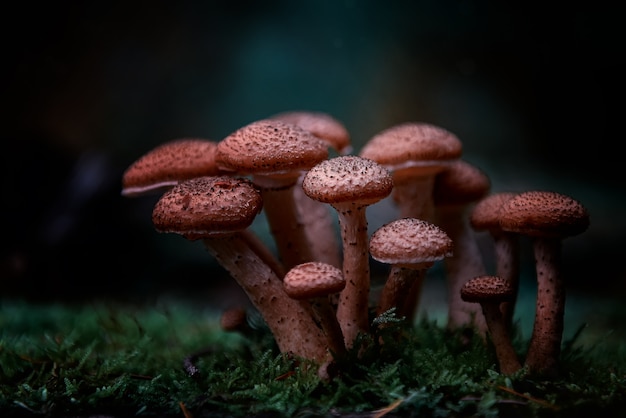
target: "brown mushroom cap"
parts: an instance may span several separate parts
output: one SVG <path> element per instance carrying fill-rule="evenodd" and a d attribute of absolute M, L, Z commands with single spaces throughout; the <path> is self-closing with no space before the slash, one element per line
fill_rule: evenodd
<path fill-rule="evenodd" d="M 491 185 L 490 179 L 482 170 L 466 161 L 462 160 L 455 160 L 435 177 L 433 192 L 433 196 L 434 204 L 438 206 L 443 205 L 462 205 L 478 201 L 482 198 L 489 192 Z"/>
<path fill-rule="evenodd" d="M 462 143 L 454 134 L 438 126 L 419 122 L 406 122 L 386 129 L 372 137 L 364 146 L 359 155 L 373 160 L 393 171 L 405 168 L 416 167 L 421 167 L 427 172 L 432 166 L 436 166 L 435 173 L 441 165 L 460 158 L 462 151 Z"/>
<path fill-rule="evenodd" d="M 497 276 L 486 275 L 473 278 L 466 282 L 461 289 L 461 296 L 464 301 L 476 303 L 496 303 L 510 301 L 515 297 L 515 291 L 508 281 Z"/>
<path fill-rule="evenodd" d="M 326 263 L 318 262 L 307 262 L 298 265 L 289 270 L 283 280 L 284 288 L 287 294 L 292 298 L 300 300 L 326 296 L 340 292 L 345 286 L 345 281 L 342 270 Z"/>
<path fill-rule="evenodd" d="M 372 258 L 383 263 L 395 265 L 407 265 L 426 263 L 431 263 L 452 255 L 453 243 L 447 234 L 437 226 L 429 222 L 414 218 L 403 218 L 388 223 L 377 229 L 371 236 L 369 245 Z"/>
<path fill-rule="evenodd" d="M 353 202 L 364 204 L 372 204 L 384 198 L 390 194 L 393 188 L 393 181 L 389 171 L 379 164 L 371 160 L 357 156 L 341 156 L 322 161 L 310 169 L 305 175 L 302 186 L 306 195 L 314 199 L 325 203 L 334 204 Z"/>
<path fill-rule="evenodd" d="M 242 230 L 250 226 L 255 218 L 262 208 L 262 199 L 260 193 L 249 180 L 227 176 L 215 176 L 194 178 L 180 183 L 164 194 L 155 205 L 152 216 L 153 223 L 157 231 L 164 232 L 178 233 L 189 239 L 199 239 L 207 236 L 233 232 Z"/>
<path fill-rule="evenodd" d="M 270 118 L 296 125 L 310 132 L 317 137 L 327 142 L 329 146 L 341 154 L 347 154 L 350 149 L 350 144 L 351 140 L 350 135 L 345 126 L 339 121 L 327 113 L 322 112 L 298 110 L 277 113 Z"/>
<path fill-rule="evenodd" d="M 265 119 L 250 123 L 232 133 L 218 143 L 216 157 L 218 166 L 224 170 L 235 172 L 242 174 L 276 175 L 304 171 L 328 157 L 328 149 L 326 143 L 311 133 L 295 125 L 277 120 Z"/>
<path fill-rule="evenodd" d="M 481 199 L 473 208 L 469 220 L 472 227 L 477 230 L 500 230 L 500 213 L 504 204 L 517 194 L 516 193 L 510 192 L 499 192 L 487 196 Z"/>
<path fill-rule="evenodd" d="M 519 194 L 509 200 L 503 207 L 500 219 L 500 225 L 503 230 L 530 236 L 561 238 L 580 234 L 589 227 L 589 215 L 585 207 L 573 198 L 559 193 L 546 191 L 527 191 Z"/>
<path fill-rule="evenodd" d="M 219 170 L 216 165 L 215 156 L 217 143 L 209 140 L 194 138 L 183 138 L 167 142 L 158 146 L 141 157 L 127 168 L 123 175 L 122 182 L 122 196 L 136 196 L 171 187 L 181 181 L 196 177 L 215 175 L 219 174 Z"/>

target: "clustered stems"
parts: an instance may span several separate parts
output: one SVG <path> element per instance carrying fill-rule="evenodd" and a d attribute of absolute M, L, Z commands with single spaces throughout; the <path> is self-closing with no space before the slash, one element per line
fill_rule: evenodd
<path fill-rule="evenodd" d="M 239 129 L 217 143 L 199 140 L 179 141 L 157 149 L 130 167 L 124 178 L 122 195 L 134 196 L 156 190 L 166 190 L 153 209 L 152 220 L 157 232 L 176 233 L 189 240 L 201 240 L 208 251 L 242 288 L 271 331 L 279 350 L 315 362 L 321 379 L 330 379 L 329 365 L 345 357 L 360 336 L 371 334 L 370 313 L 380 315 L 394 308 L 411 326 L 426 273 L 437 261 L 445 263 L 449 296 L 448 328 L 455 330 L 470 327 L 493 342 L 501 373 L 513 374 L 522 368 L 509 337 L 519 278 L 518 234 L 532 237 L 536 265 L 537 291 L 535 321 L 524 365 L 529 374 L 557 376 L 565 306 L 565 288 L 561 268 L 561 239 L 583 232 L 590 225 L 587 210 L 572 198 L 552 192 L 533 191 L 487 195 L 490 184 L 486 175 L 460 159 L 462 147 L 457 137 L 441 128 L 423 123 L 404 123 L 379 133 L 367 142 L 360 155 L 346 155 L 341 150 L 349 149 L 349 136 L 335 120 L 307 112 L 256 121 Z M 367 207 L 391 196 L 401 216 L 368 235 Z M 472 229 L 489 231 L 494 244 L 496 270 L 494 276 L 488 276 Z M 371 301 L 370 257 L 390 267 L 378 301 Z M 277 256 L 249 228 L 255 217 L 263 211 L 278 249 Z M 233 312 L 233 318 L 224 317 L 224 329 L 241 329 L 241 312 Z M 337 215 L 341 248 L 334 242 L 336 231 L 331 223 L 331 208 Z M 330 158 L 327 149 L 332 138 L 341 155 Z M 200 148 L 211 154 L 199 159 L 192 153 Z M 193 170 L 181 169 L 181 160 L 194 165 Z M 298 125 L 282 120 L 296 117 Z M 471 214 L 467 209 L 469 204 L 476 204 Z M 356 347 L 359 357 L 365 347 Z M 327 240 L 330 251 L 322 249 Z"/>

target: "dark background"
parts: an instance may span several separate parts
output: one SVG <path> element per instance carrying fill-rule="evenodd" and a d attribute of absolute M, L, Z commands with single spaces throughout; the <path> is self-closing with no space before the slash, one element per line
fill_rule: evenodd
<path fill-rule="evenodd" d="M 355 152 L 375 133 L 396 123 L 412 120 L 435 123 L 457 134 L 464 144 L 464 157 L 490 174 L 494 191 L 546 189 L 568 194 L 584 203 L 591 213 L 591 227 L 583 235 L 566 239 L 563 247 L 569 286 L 595 293 L 626 294 L 623 242 L 625 230 L 621 143 L 621 60 L 623 56 L 622 13 L 596 4 L 552 10 L 526 3 L 475 1 L 273 1 L 186 2 L 114 1 L 25 3 L 5 6 L 2 28 L 2 173 L 0 293 L 6 297 L 39 300 L 80 300 L 93 297 L 141 298 L 168 292 L 210 293 L 224 274 L 198 244 L 153 232 L 150 217 L 155 198 L 121 198 L 121 176 L 126 167 L 154 146 L 174 138 L 192 136 L 218 140 L 245 124 L 281 111 L 299 109 L 326 111 L 343 122 L 352 135 Z"/>

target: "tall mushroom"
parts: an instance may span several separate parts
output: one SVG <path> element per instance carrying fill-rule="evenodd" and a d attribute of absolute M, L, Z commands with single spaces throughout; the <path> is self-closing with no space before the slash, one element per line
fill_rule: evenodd
<path fill-rule="evenodd" d="M 264 211 L 281 258 L 286 270 L 296 265 L 313 259 L 294 199 L 293 189 L 302 173 L 314 165 L 328 157 L 328 149 L 323 141 L 298 126 L 271 119 L 263 119 L 251 123 L 233 132 L 218 143 L 216 157 L 218 166 L 223 170 L 245 175 L 251 175 L 254 182 L 260 189 L 264 200 Z"/>
<path fill-rule="evenodd" d="M 122 196 L 131 197 L 160 193 L 172 187 L 181 181 L 196 177 L 221 174 L 215 160 L 216 142 L 199 138 L 182 138 L 169 141 L 158 146 L 146 153 L 130 165 L 125 171 L 122 178 Z"/>
<path fill-rule="evenodd" d="M 309 245 L 313 260 L 324 262 L 341 268 L 341 248 L 331 210 L 327 205 L 309 198 L 303 191 L 301 186 L 303 178 L 302 174 L 297 185 L 293 190 L 298 211 Z M 341 155 L 347 155 L 351 150 L 351 138 L 347 128 L 338 120 L 325 112 L 298 110 L 277 113 L 270 118 L 294 124 L 308 131 L 326 143 L 331 152 Z"/>
<path fill-rule="evenodd" d="M 409 290 L 414 287 L 421 289 L 423 281 L 427 272 L 436 262 L 452 255 L 453 243 L 449 236 L 439 227 L 429 222 L 414 218 L 402 218 L 383 225 L 374 232 L 370 238 L 369 249 L 373 259 L 391 266 L 389 274 L 382 291 L 377 308 L 377 315 L 396 307 L 398 314 L 406 316 L 413 314 L 406 311 L 407 299 L 410 295 Z"/>
<path fill-rule="evenodd" d="M 393 188 L 393 180 L 388 170 L 371 160 L 357 156 L 340 156 L 323 161 L 310 169 L 306 174 L 303 181 L 303 191 L 311 198 L 331 205 L 338 213 L 341 235 L 343 243 L 343 273 L 347 284 L 340 294 L 337 315 L 345 339 L 346 347 L 351 348 L 358 334 L 369 332 L 369 303 L 370 281 L 368 238 L 366 208 L 388 196 Z"/>
<path fill-rule="evenodd" d="M 165 233 L 177 233 L 190 240 L 202 239 L 206 248 L 237 282 L 248 296 L 252 304 L 262 316 L 273 334 L 281 352 L 294 354 L 324 364 L 328 355 L 324 336 L 311 317 L 311 312 L 302 304 L 287 296 L 283 288 L 282 281 L 275 273 L 250 247 L 247 239 L 243 238 L 241 232 L 249 227 L 262 208 L 262 196 L 249 180 L 228 176 L 194 178 L 178 184 L 162 196 L 154 207 L 152 218 L 156 230 Z"/>
<path fill-rule="evenodd" d="M 392 197 L 399 211 L 399 218 L 411 217 L 433 222 L 434 208 L 432 196 L 435 175 L 443 170 L 450 164 L 461 157 L 462 151 L 462 144 L 456 135 L 438 126 L 422 122 L 405 122 L 383 130 L 368 140 L 358 155 L 374 160 L 390 170 L 393 175 L 394 187 Z M 412 304 L 411 311 L 416 312 L 418 308 L 419 289 L 412 289 Z"/>
<path fill-rule="evenodd" d="M 578 201 L 566 195 L 549 191 L 527 191 L 516 195 L 506 202 L 501 212 L 500 223 L 503 230 L 529 236 L 532 240 L 536 267 L 537 289 L 536 308 L 534 325 L 525 361 L 525 365 L 532 374 L 551 376 L 557 375 L 563 329 L 564 325 L 565 289 L 561 268 L 562 242 L 564 238 L 580 234 L 589 227 L 589 215 L 585 207 Z"/>
<path fill-rule="evenodd" d="M 479 305 L 463 301 L 460 295 L 460 289 L 466 281 L 473 277 L 482 275 L 486 273 L 482 257 L 474 231 L 470 226 L 468 213 L 471 206 L 482 198 L 489 192 L 491 185 L 489 177 L 480 169 L 474 165 L 464 160 L 457 160 L 436 176 L 433 191 L 433 197 L 435 208 L 435 223 L 449 235 L 454 244 L 454 252 L 452 256 L 444 259 L 448 300 L 448 321 L 447 325 L 449 329 L 458 329 L 469 327 L 477 331 L 479 335 L 484 336 L 486 332 L 486 325 Z"/>
<path fill-rule="evenodd" d="M 480 200 L 473 208 L 470 214 L 470 225 L 476 232 L 487 231 L 491 237 L 494 245 L 495 269 L 495 275 L 509 282 L 514 292 L 514 297 L 509 301 L 504 302 L 501 306 L 507 327 L 510 329 L 512 326 L 519 287 L 520 263 L 520 246 L 518 234 L 503 231 L 500 225 L 500 214 L 502 206 L 516 194 L 512 192 L 497 192 L 489 195 Z"/>
<path fill-rule="evenodd" d="M 484 275 L 472 278 L 466 282 L 461 288 L 459 293 L 462 299 L 467 302 L 480 304 L 497 357 L 501 374 L 511 375 L 521 369 L 521 365 L 513 346 L 500 307 L 503 302 L 510 301 L 514 296 L 514 290 L 508 281 L 496 276 Z"/>

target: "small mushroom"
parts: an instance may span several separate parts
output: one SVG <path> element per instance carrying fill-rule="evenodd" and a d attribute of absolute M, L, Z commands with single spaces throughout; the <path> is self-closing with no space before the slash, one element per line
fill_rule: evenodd
<path fill-rule="evenodd" d="M 318 138 L 298 126 L 271 119 L 263 119 L 251 123 L 233 132 L 218 143 L 216 156 L 217 164 L 222 170 L 252 177 L 253 181 L 261 191 L 264 203 L 263 209 L 286 271 L 296 265 L 313 259 L 303 225 L 299 217 L 293 191 L 301 174 L 314 165 L 328 157 L 328 150 L 326 144 Z"/>
<path fill-rule="evenodd" d="M 413 218 L 402 218 L 388 223 L 377 229 L 371 236 L 369 247 L 372 258 L 380 262 L 391 265 L 390 273 L 383 287 L 377 309 L 379 315 L 392 308 L 396 308 L 398 313 L 405 316 L 412 322 L 412 311 L 408 312 L 407 307 L 408 298 L 414 296 L 409 293 L 412 288 L 420 289 L 427 272 L 436 262 L 452 255 L 453 242 L 444 230 L 429 222 Z"/>
<path fill-rule="evenodd" d="M 202 239 L 206 248 L 240 285 L 269 327 L 282 353 L 291 353 L 324 364 L 328 356 L 323 334 L 312 319 L 310 309 L 285 294 L 281 280 L 250 246 L 248 240 L 242 237 L 242 231 L 248 228 L 262 208 L 262 198 L 259 192 L 249 180 L 228 176 L 196 177 L 180 183 L 164 194 L 154 206 L 152 218 L 156 231 L 166 233 L 177 233 L 190 240 Z"/>
<path fill-rule="evenodd" d="M 345 355 L 346 349 L 342 332 L 336 317 L 336 312 L 328 297 L 344 289 L 346 283 L 341 269 L 323 262 L 308 262 L 296 266 L 287 272 L 283 280 L 283 284 L 287 295 L 293 299 L 307 301 L 311 304 L 313 312 L 327 338 L 328 346 L 334 357 L 341 357 Z"/>
<path fill-rule="evenodd" d="M 122 178 L 122 195 L 128 197 L 140 196 L 161 193 L 177 184 L 181 181 L 196 177 L 215 175 L 221 174 L 215 161 L 216 142 L 198 138 L 181 138 L 164 143 L 151 150 L 130 165 L 125 171 Z"/>
<path fill-rule="evenodd" d="M 394 187 L 390 172 L 379 164 L 371 160 L 357 156 L 339 156 L 324 161 L 311 168 L 305 175 L 302 186 L 305 193 L 311 198 L 331 205 L 338 213 L 341 235 L 343 243 L 343 274 L 347 284 L 340 294 L 337 310 L 337 317 L 341 326 L 347 348 L 351 348 L 359 332 L 369 333 L 369 303 L 370 281 L 368 238 L 366 208 L 388 196 Z"/>
<path fill-rule="evenodd" d="M 517 194 L 512 192 L 498 192 L 487 196 L 480 200 L 473 208 L 470 214 L 470 225 L 476 232 L 487 231 L 490 235 L 494 244 L 495 260 L 495 275 L 508 281 L 514 291 L 514 296 L 510 301 L 503 303 L 501 307 L 509 331 L 512 327 L 519 286 L 520 264 L 520 246 L 518 234 L 503 231 L 500 225 L 500 214 L 503 204 Z"/>
<path fill-rule="evenodd" d="M 501 373 L 508 375 L 515 373 L 522 367 L 512 344 L 500 307 L 503 302 L 510 301 L 514 296 L 514 290 L 508 281 L 496 276 L 484 275 L 470 279 L 464 284 L 460 290 L 460 294 L 462 299 L 467 302 L 480 304 L 497 357 Z"/>
<path fill-rule="evenodd" d="M 444 259 L 448 297 L 448 321 L 447 325 L 449 329 L 460 329 L 464 327 L 472 327 L 479 335 L 484 336 L 487 330 L 483 316 L 478 305 L 461 300 L 460 289 L 469 278 L 484 275 L 486 271 L 475 234 L 469 223 L 469 208 L 489 192 L 491 185 L 489 177 L 480 169 L 474 165 L 464 160 L 457 160 L 449 165 L 445 170 L 436 175 L 433 190 L 433 197 L 435 208 L 436 224 L 444 230 L 452 240 L 454 244 L 454 251 L 452 256 Z"/>
<path fill-rule="evenodd" d="M 558 374 L 558 367 L 564 323 L 565 295 L 564 279 L 561 271 L 562 242 L 564 238 L 580 234 L 589 227 L 589 214 L 584 206 L 576 200 L 566 195 L 549 191 L 527 191 L 516 195 L 506 202 L 501 210 L 500 223 L 503 230 L 531 237 L 536 267 L 537 291 L 535 318 L 533 329 L 525 361 L 525 365 L 531 374 L 554 376 Z"/>

